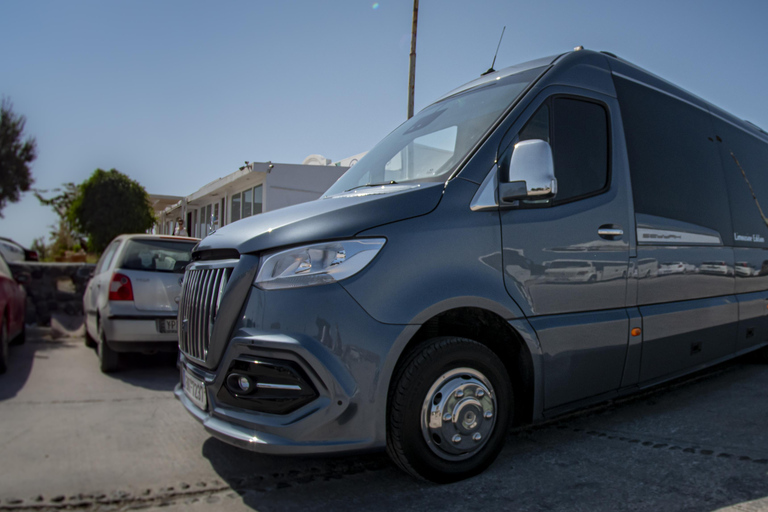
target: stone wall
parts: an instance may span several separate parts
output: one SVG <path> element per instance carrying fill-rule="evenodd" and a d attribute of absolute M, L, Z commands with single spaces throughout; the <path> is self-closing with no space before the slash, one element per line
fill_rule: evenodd
<path fill-rule="evenodd" d="M 51 326 L 51 312 L 58 312 L 73 316 L 83 316 L 82 300 L 86 285 L 90 278 L 90 272 L 96 265 L 83 263 L 53 263 L 19 262 L 9 264 L 15 277 L 24 274 L 28 276 L 28 282 L 24 285 L 27 292 L 27 300 L 26 323 L 42 326 Z"/>

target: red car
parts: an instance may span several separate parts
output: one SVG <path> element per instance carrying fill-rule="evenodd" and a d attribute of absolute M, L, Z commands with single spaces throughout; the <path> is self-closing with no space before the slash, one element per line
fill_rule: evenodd
<path fill-rule="evenodd" d="M 14 278 L 4 258 L 0 254 L 0 373 L 4 373 L 8 367 L 9 344 L 22 344 L 25 340 L 25 318 L 26 292 L 21 283 L 25 279 L 18 279 Z"/>

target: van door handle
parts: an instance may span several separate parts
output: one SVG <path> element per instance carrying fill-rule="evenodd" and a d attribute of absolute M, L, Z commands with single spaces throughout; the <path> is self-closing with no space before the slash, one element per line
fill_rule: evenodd
<path fill-rule="evenodd" d="M 623 231 L 620 227 L 613 225 L 602 225 L 598 230 L 598 235 L 603 238 L 609 240 L 616 240 L 620 239 L 623 235 Z"/>

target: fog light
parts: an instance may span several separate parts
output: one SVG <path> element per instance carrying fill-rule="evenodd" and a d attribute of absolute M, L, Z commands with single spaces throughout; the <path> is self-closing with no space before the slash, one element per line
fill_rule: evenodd
<path fill-rule="evenodd" d="M 240 376 L 238 379 L 238 385 L 241 391 L 245 393 L 249 392 L 252 386 L 251 382 L 249 378 L 245 376 Z"/>
<path fill-rule="evenodd" d="M 256 383 L 252 378 L 246 375 L 238 373 L 230 373 L 227 378 L 226 381 L 227 388 L 233 393 L 237 395 L 248 395 L 256 390 Z"/>

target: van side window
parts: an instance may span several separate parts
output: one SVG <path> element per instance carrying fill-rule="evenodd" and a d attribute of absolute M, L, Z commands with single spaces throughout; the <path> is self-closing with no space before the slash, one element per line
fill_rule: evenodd
<path fill-rule="evenodd" d="M 714 144 L 719 148 L 728 189 L 732 216 L 735 246 L 768 248 L 768 171 L 768 141 L 756 134 L 751 134 L 719 119 L 715 119 L 716 136 Z"/>
<path fill-rule="evenodd" d="M 635 211 L 639 214 L 646 214 L 688 223 L 718 231 L 725 245 L 733 244 L 733 233 L 725 179 L 711 115 L 699 108 L 640 84 L 618 77 L 614 77 L 625 132 Z"/>
<path fill-rule="evenodd" d="M 526 124 L 519 134 L 517 141 L 518 142 L 529 140 L 543 140 L 550 143 L 549 128 L 550 124 L 549 119 L 549 108 L 548 103 L 544 103 Z"/>
<path fill-rule="evenodd" d="M 606 111 L 598 104 L 567 98 L 555 98 L 552 137 L 552 144 L 555 174 L 558 181 L 558 192 L 554 199 L 556 204 L 567 200 L 594 194 L 605 188 L 608 181 L 608 144 Z"/>
<path fill-rule="evenodd" d="M 538 206 L 561 203 L 596 194 L 606 189 L 608 182 L 608 127 L 606 110 L 600 104 L 564 97 L 556 97 L 544 103 L 531 118 L 520 132 L 515 142 L 537 139 L 550 142 L 553 153 L 555 175 L 558 181 L 558 193 L 552 201 L 522 201 L 527 206 Z"/>

